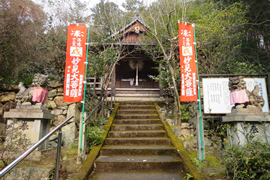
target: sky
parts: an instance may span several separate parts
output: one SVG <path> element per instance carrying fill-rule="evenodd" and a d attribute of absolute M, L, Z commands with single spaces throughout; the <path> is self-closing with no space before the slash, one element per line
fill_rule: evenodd
<path fill-rule="evenodd" d="M 69 7 L 70 6 L 66 5 L 70 3 L 70 0 L 55 0 L 57 1 L 51 0 L 31 0 L 33 1 L 41 6 L 47 15 L 53 18 L 52 26 L 57 26 L 57 24 L 61 23 L 61 22 L 57 20 L 60 17 L 66 15 L 62 12 L 69 12 L 65 10 L 69 9 Z M 78 0 L 80 1 L 87 4 L 87 9 L 93 8 L 96 4 L 100 2 L 100 0 Z M 110 1 L 110 2 L 114 2 L 116 4 L 124 11 L 125 10 L 121 5 L 127 0 L 105 0 L 105 2 Z M 149 5 L 152 1 L 153 2 L 157 0 L 143 0 L 143 1 L 145 5 Z M 87 16 L 91 14 L 91 11 L 87 11 L 83 12 L 84 15 Z M 52 2 L 54 4 L 53 8 L 51 5 Z M 69 22 L 72 23 L 74 22 Z"/>
<path fill-rule="evenodd" d="M 81 0 L 81 2 L 85 2 L 88 3 L 90 8 L 91 8 L 95 5 L 101 1 L 99 0 Z M 121 6 L 123 2 L 124 4 L 125 0 L 109 0 L 110 2 L 114 2 L 116 4 L 121 8 L 123 7 Z M 150 5 L 148 4 L 152 2 L 156 0 L 143 0 L 143 1 L 145 5 Z"/>

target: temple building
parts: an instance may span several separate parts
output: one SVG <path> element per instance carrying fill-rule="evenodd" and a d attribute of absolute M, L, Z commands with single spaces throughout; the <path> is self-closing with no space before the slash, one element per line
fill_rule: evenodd
<path fill-rule="evenodd" d="M 162 87 L 160 82 L 156 82 L 149 76 L 155 76 L 159 74 L 158 67 L 160 66 L 150 58 L 152 57 L 147 56 L 141 47 L 148 45 L 153 46 L 157 43 L 148 43 L 142 42 L 142 37 L 147 35 L 147 31 L 150 31 L 150 29 L 142 20 L 137 13 L 133 18 L 132 22 L 127 25 L 123 28 L 110 37 L 117 37 L 115 44 L 123 45 L 121 47 L 125 47 L 122 53 L 123 57 L 117 64 L 112 74 L 110 86 L 108 87 L 116 87 L 115 93 L 116 97 L 158 97 L 162 96 Z M 99 88 L 96 88 L 97 91 Z"/>

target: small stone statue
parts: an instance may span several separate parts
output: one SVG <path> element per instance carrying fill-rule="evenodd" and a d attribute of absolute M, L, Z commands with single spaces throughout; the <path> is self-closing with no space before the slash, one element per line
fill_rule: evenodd
<path fill-rule="evenodd" d="M 251 92 L 247 90 L 246 90 L 248 98 L 249 98 L 249 102 L 248 105 L 251 105 L 261 108 L 263 107 L 265 102 L 262 96 L 259 96 L 260 89 L 258 85 L 256 85 L 253 90 L 252 92 Z"/>
<path fill-rule="evenodd" d="M 241 90 L 246 89 L 246 83 L 243 78 L 243 76 L 241 76 L 237 77 L 229 78 L 229 88 L 230 92 L 237 90 Z"/>
<path fill-rule="evenodd" d="M 241 91 L 245 93 L 247 97 L 249 99 L 245 102 L 237 103 L 233 104 L 236 106 L 242 104 L 246 105 L 244 107 L 250 106 L 254 106 L 260 108 L 262 108 L 264 105 L 264 100 L 259 94 L 260 89 L 258 85 L 255 86 L 252 92 L 248 91 L 246 88 L 246 83 L 243 78 L 243 76 L 240 76 L 238 77 L 229 78 L 229 89 L 231 93 L 231 102 L 232 100 L 232 94 L 236 92 L 236 91 L 240 92 Z M 243 94 L 239 93 L 236 95 L 240 96 L 239 95 L 243 96 Z M 244 91 L 245 89 L 245 92 Z"/>
<path fill-rule="evenodd" d="M 45 75 L 37 73 L 38 74 L 35 74 L 34 78 L 31 85 L 27 90 L 22 82 L 20 82 L 18 86 L 20 90 L 19 91 L 15 96 L 15 101 L 17 105 L 20 105 L 25 102 L 31 102 L 32 104 L 32 98 L 34 90 L 34 87 L 41 87 L 47 89 L 48 85 L 49 87 L 49 82 L 48 75 Z"/>

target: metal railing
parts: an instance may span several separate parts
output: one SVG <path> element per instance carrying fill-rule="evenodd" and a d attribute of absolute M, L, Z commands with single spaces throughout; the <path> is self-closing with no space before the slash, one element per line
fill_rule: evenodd
<path fill-rule="evenodd" d="M 72 115 L 55 128 L 41 139 L 16 159 L 12 162 L 6 167 L 1 171 L 0 172 L 0 178 L 7 174 L 11 169 L 12 169 L 20 162 L 30 154 L 39 146 L 52 135 L 57 131 L 59 130 L 58 139 L 57 154 L 56 159 L 56 163 L 55 174 L 54 179 L 56 180 L 58 179 L 59 171 L 59 166 L 61 149 L 62 131 L 61 129 L 63 125 L 73 118 L 75 116 L 73 115 Z"/>
<path fill-rule="evenodd" d="M 112 88 L 110 92 L 104 97 L 103 97 L 102 101 L 99 102 L 99 103 L 92 111 L 85 119 L 83 123 L 87 123 L 87 120 L 90 118 L 100 105 L 102 105 L 102 120 L 103 118 L 103 113 L 104 101 L 108 96 L 112 94 L 112 93 L 115 89 L 117 87 L 113 87 L 115 88 Z M 115 103 L 115 93 L 113 94 L 114 98 L 114 105 Z M 112 95 L 111 97 L 111 108 L 112 106 Z"/>
<path fill-rule="evenodd" d="M 114 98 L 114 105 L 115 103 L 115 94 L 116 94 L 115 92 L 116 86 L 110 90 L 111 91 L 107 93 L 105 97 L 103 97 L 103 98 L 99 103 L 91 112 L 85 119 L 83 122 L 85 124 L 84 135 L 83 150 L 83 154 L 86 154 L 86 152 L 85 152 L 87 147 L 86 146 L 87 129 L 88 120 L 98 108 L 101 104 L 102 105 L 101 109 L 102 115 L 102 120 L 103 122 L 104 111 L 103 113 L 104 109 L 104 101 L 110 94 L 111 96 L 111 109 L 113 106 L 113 96 Z M 115 93 L 112 93 L 113 92 Z"/>

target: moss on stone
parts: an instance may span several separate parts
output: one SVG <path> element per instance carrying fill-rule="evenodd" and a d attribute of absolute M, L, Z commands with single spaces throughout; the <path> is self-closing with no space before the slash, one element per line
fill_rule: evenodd
<path fill-rule="evenodd" d="M 87 178 L 90 174 L 92 172 L 95 159 L 98 157 L 100 150 L 107 136 L 112 124 L 115 117 L 117 111 L 119 107 L 119 103 L 116 103 L 114 108 L 112 112 L 110 117 L 109 118 L 107 123 L 104 128 L 104 132 L 105 131 L 102 135 L 102 139 L 101 144 L 93 147 L 88 155 L 86 160 L 82 166 L 78 169 L 77 173 L 75 173 L 73 178 L 77 180 L 86 180 Z"/>
<path fill-rule="evenodd" d="M 187 152 L 182 144 L 179 140 L 178 138 L 172 130 L 170 126 L 166 121 L 162 119 L 161 110 L 157 105 L 156 103 L 157 112 L 161 119 L 165 129 L 166 130 L 168 135 L 171 140 L 172 143 L 178 152 L 180 156 L 183 160 L 184 167 L 187 172 L 188 173 L 192 175 L 195 180 L 202 180 L 207 179 L 207 177 L 197 169 L 195 164 L 192 161 L 190 157 L 188 152 Z"/>

